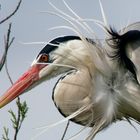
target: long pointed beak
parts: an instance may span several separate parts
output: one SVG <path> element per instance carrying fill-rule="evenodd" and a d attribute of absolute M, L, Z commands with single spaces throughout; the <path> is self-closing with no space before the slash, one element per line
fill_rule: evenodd
<path fill-rule="evenodd" d="M 0 108 L 1 108 L 13 100 L 18 96 L 23 93 L 27 90 L 31 88 L 39 79 L 39 72 L 44 66 L 45 65 L 37 64 L 35 65 L 34 65 L 25 73 L 9 88 L 0 98 Z"/>

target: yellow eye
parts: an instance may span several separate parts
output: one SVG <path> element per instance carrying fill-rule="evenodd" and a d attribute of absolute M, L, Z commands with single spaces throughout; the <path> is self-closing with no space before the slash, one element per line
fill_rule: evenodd
<path fill-rule="evenodd" d="M 49 60 L 49 56 L 46 54 L 42 54 L 39 60 L 39 62 L 48 62 Z"/>

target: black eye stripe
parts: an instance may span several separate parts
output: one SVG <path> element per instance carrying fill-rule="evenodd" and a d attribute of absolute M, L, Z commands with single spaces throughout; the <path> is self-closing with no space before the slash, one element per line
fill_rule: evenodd
<path fill-rule="evenodd" d="M 76 39 L 79 40 L 81 39 L 77 36 L 63 36 L 65 37 L 60 37 L 56 38 L 48 43 L 50 43 L 51 44 L 47 44 L 40 52 L 37 57 L 41 56 L 39 55 L 42 54 L 48 54 L 56 49 L 57 49 L 59 44 L 65 42 Z"/>

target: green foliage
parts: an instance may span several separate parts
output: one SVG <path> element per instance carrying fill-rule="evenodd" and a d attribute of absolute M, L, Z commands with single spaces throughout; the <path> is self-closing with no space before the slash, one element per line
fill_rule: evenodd
<path fill-rule="evenodd" d="M 5 127 L 3 127 L 4 133 L 2 136 L 2 140 L 10 140 L 8 137 L 9 133 L 9 129 Z"/>
<path fill-rule="evenodd" d="M 14 129 L 18 131 L 20 129 L 21 125 L 24 120 L 26 116 L 26 114 L 28 110 L 28 109 L 27 105 L 25 101 L 22 103 L 21 104 L 19 97 L 16 103 L 18 108 L 18 113 L 17 117 L 16 114 L 11 110 L 7 111 L 11 114 L 11 119 L 13 126 Z"/>
<path fill-rule="evenodd" d="M 17 136 L 20 129 L 24 120 L 26 117 L 27 111 L 28 113 L 28 108 L 26 103 L 25 100 L 22 104 L 20 101 L 20 100 L 19 96 L 16 103 L 18 110 L 17 116 L 15 112 L 12 111 L 14 110 L 9 110 L 8 112 L 10 113 L 11 117 L 11 119 L 12 125 L 15 131 L 14 136 L 14 140 L 17 140 Z M 10 140 L 8 137 L 9 133 L 9 129 L 5 127 L 3 127 L 4 131 L 4 134 L 2 136 L 2 140 Z"/>

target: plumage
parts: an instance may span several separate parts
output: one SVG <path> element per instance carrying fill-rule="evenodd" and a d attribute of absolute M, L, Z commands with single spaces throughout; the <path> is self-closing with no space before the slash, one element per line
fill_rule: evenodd
<path fill-rule="evenodd" d="M 110 57 L 110 61 L 112 61 L 111 65 L 112 65 L 113 68 L 113 62 L 114 62 L 116 66 L 115 67 L 118 72 L 118 73 L 122 74 L 122 77 L 124 82 L 123 83 L 121 82 L 123 89 L 119 90 L 121 91 L 121 97 L 119 103 L 118 101 L 120 113 L 124 115 L 121 117 L 123 117 L 127 119 L 132 119 L 139 123 L 140 119 L 140 111 L 139 106 L 140 108 L 140 101 L 139 103 L 140 97 L 140 88 L 138 76 L 138 68 L 140 63 L 138 63 L 136 64 L 134 60 L 131 58 L 133 58 L 132 55 L 135 55 L 135 50 L 139 49 L 139 45 L 138 44 L 140 35 L 140 31 L 138 29 L 137 31 L 138 25 L 138 23 L 133 23 L 135 24 L 130 25 L 127 27 L 126 27 L 121 31 L 117 33 L 117 32 L 112 30 L 108 33 L 111 35 L 109 39 L 107 39 L 107 45 L 109 45 L 111 49 L 111 54 L 107 56 Z M 118 77 L 119 79 L 121 78 L 119 77 Z"/>

